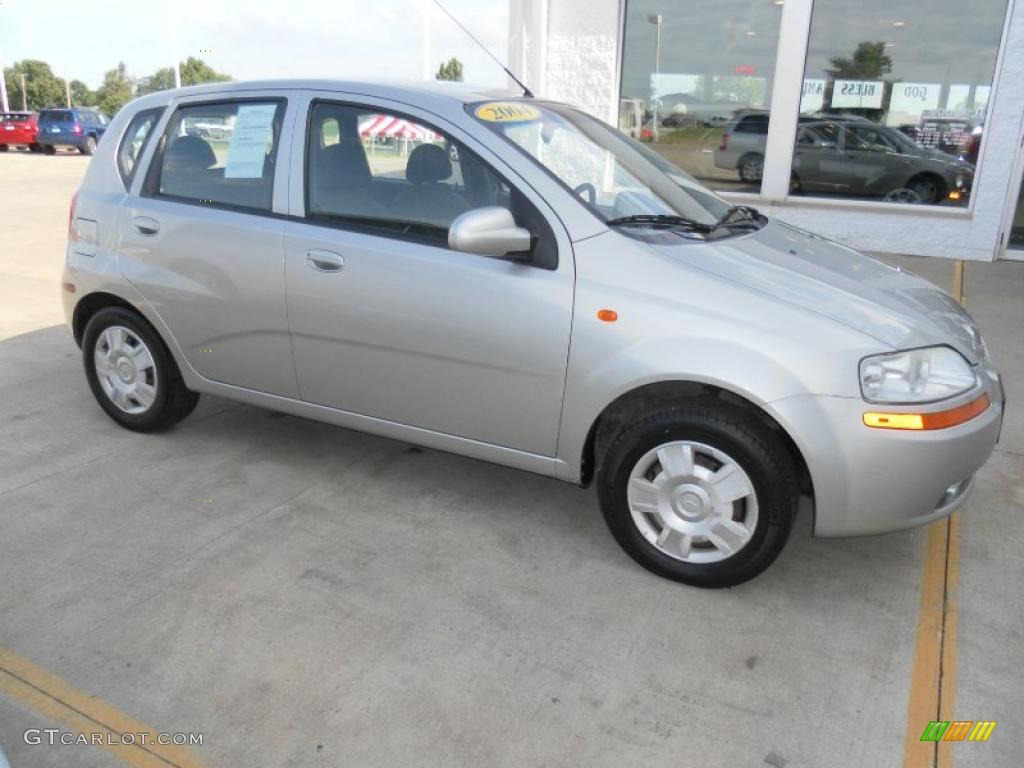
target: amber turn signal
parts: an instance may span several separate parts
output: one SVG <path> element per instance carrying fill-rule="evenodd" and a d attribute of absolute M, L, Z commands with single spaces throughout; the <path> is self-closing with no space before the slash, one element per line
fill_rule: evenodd
<path fill-rule="evenodd" d="M 983 394 L 968 403 L 949 410 L 926 413 L 906 413 L 866 412 L 863 416 L 863 422 L 866 426 L 885 429 L 912 430 L 931 430 L 942 429 L 958 425 L 970 420 L 987 410 L 991 403 L 987 394 Z"/>
<path fill-rule="evenodd" d="M 597 314 L 598 319 L 605 322 L 616 322 L 618 318 L 618 314 L 616 311 L 609 309 L 600 309 Z"/>

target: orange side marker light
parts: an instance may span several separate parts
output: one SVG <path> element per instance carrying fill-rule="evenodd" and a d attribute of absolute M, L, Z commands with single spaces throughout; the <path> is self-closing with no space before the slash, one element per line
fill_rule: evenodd
<path fill-rule="evenodd" d="M 604 322 L 612 323 L 617 321 L 618 317 L 618 313 L 614 310 L 608 309 L 600 309 L 597 313 L 598 319 Z"/>
<path fill-rule="evenodd" d="M 944 429 L 964 423 L 985 412 L 991 404 L 988 394 L 982 394 L 973 401 L 949 410 L 926 413 L 901 413 L 867 412 L 863 414 L 863 422 L 867 427 L 904 430 L 929 430 Z"/>

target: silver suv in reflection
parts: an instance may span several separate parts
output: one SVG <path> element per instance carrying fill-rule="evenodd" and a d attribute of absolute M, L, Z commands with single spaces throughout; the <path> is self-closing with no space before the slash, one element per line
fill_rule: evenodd
<path fill-rule="evenodd" d="M 742 207 L 732 206 L 642 145 L 568 105 L 493 95 L 458 85 L 289 81 L 218 84 L 145 95 L 114 119 L 72 203 L 63 295 L 68 324 L 82 352 L 86 378 L 100 406 L 120 425 L 140 432 L 165 429 L 188 416 L 203 392 L 502 464 L 582 485 L 594 483 L 607 526 L 628 554 L 653 572 L 697 586 L 729 586 L 753 577 L 776 559 L 789 535 L 801 495 L 813 505 L 816 536 L 877 533 L 928 523 L 961 507 L 996 441 L 1004 409 L 1000 381 L 974 323 L 955 301 L 920 278 Z"/>
<path fill-rule="evenodd" d="M 970 163 L 936 149 L 921 147 L 901 131 L 855 116 L 816 118 L 801 115 L 797 131 L 792 172 L 793 190 L 801 193 L 880 198 L 888 202 L 935 204 L 948 200 L 965 201 L 973 182 L 974 168 Z M 714 157 L 716 167 L 736 171 L 743 182 L 758 184 L 762 175 L 768 128 L 768 113 L 754 112 L 739 115 L 726 126 Z"/>

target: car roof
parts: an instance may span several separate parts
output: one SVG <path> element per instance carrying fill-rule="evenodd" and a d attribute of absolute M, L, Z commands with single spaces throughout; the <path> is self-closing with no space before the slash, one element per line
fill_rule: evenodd
<path fill-rule="evenodd" d="M 193 97 L 208 94 L 241 93 L 248 91 L 271 90 L 313 90 L 336 91 L 388 98 L 400 101 L 439 101 L 462 104 L 495 99 L 514 99 L 522 97 L 506 89 L 498 89 L 458 82 L 393 80 L 385 79 L 374 81 L 332 79 L 282 79 L 276 80 L 236 81 L 211 83 L 167 91 L 161 91 L 149 96 Z M 149 98 L 142 97 L 141 101 Z"/>

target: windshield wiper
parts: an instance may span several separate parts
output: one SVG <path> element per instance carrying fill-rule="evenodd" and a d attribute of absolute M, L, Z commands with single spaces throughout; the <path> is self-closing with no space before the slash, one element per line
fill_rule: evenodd
<path fill-rule="evenodd" d="M 751 206 L 743 205 L 733 205 L 725 212 L 711 228 L 712 231 L 728 227 L 743 226 L 758 229 L 762 226 L 761 215 L 757 209 Z"/>
<path fill-rule="evenodd" d="M 685 217 L 669 214 L 637 214 L 610 219 L 604 223 L 609 227 L 635 225 L 649 225 L 657 227 L 681 227 L 693 232 L 710 233 L 717 225 L 711 225 L 699 222 Z"/>

